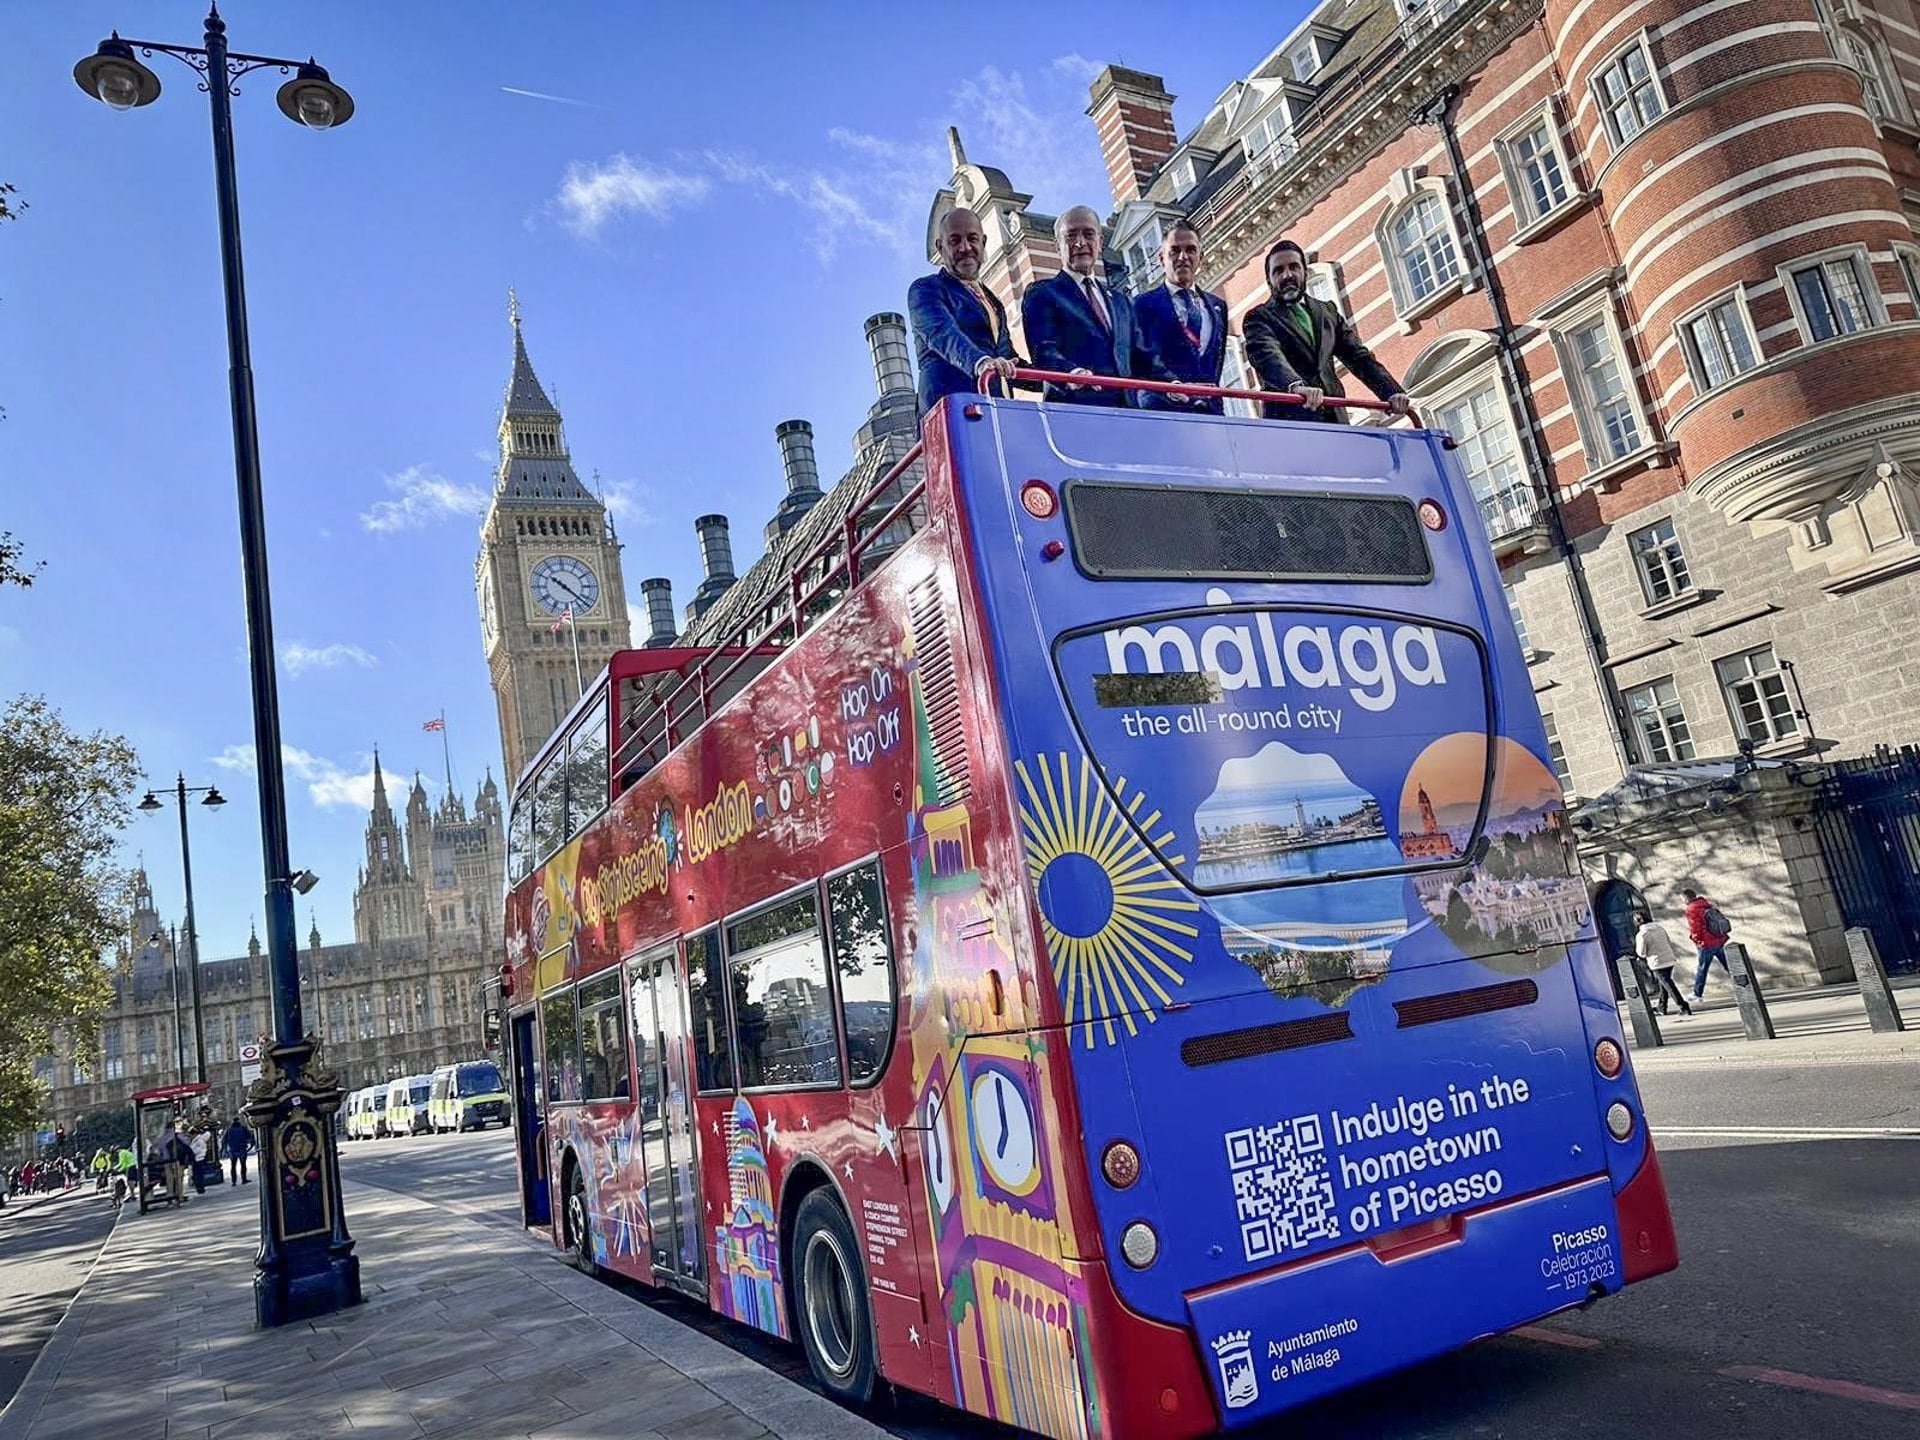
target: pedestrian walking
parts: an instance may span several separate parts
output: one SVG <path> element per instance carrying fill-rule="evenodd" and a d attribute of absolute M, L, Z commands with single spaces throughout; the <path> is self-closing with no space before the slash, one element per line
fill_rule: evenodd
<path fill-rule="evenodd" d="M 1697 1001 L 1703 998 L 1705 985 L 1712 965 L 1716 960 L 1731 982 L 1731 972 L 1725 954 L 1726 941 L 1731 932 L 1731 923 L 1724 914 L 1710 899 L 1691 888 L 1685 888 L 1682 893 L 1686 901 L 1686 918 L 1690 940 L 1697 948 L 1698 966 L 1693 986 L 1693 998 Z"/>
<path fill-rule="evenodd" d="M 222 1147 L 228 1160 L 228 1185 L 251 1183 L 248 1173 L 248 1156 L 255 1144 L 251 1131 L 237 1115 L 228 1128 L 223 1138 Z"/>
<path fill-rule="evenodd" d="M 1649 912 L 1642 911 L 1637 915 L 1638 923 L 1635 938 L 1635 951 L 1655 980 L 1655 998 L 1663 1016 L 1669 1014 L 1673 1004 L 1677 1004 L 1683 1017 L 1691 1017 L 1692 1010 L 1673 979 L 1673 971 L 1680 958 L 1678 950 L 1665 927 L 1654 920 Z"/>
<path fill-rule="evenodd" d="M 168 1118 L 150 1148 L 148 1158 L 150 1163 L 158 1166 L 166 1187 L 168 1204 L 176 1207 L 184 1201 L 185 1164 L 191 1159 L 191 1152 L 185 1141 L 178 1135 L 172 1120 Z"/>

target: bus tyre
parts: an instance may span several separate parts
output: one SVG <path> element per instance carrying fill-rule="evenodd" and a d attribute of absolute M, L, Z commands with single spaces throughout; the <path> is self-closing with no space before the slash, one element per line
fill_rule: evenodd
<path fill-rule="evenodd" d="M 564 1225 L 569 1263 L 586 1275 L 597 1274 L 597 1267 L 593 1254 L 591 1222 L 583 1178 L 577 1165 L 572 1165 L 567 1172 Z"/>
<path fill-rule="evenodd" d="M 829 1189 L 822 1187 L 806 1195 L 796 1219 L 793 1246 L 797 1327 L 814 1377 L 838 1400 L 859 1404 L 871 1398 L 877 1370 L 872 1321 L 856 1238 L 846 1214 Z"/>

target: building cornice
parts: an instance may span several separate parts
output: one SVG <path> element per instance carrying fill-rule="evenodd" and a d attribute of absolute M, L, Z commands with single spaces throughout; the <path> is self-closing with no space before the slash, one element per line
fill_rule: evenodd
<path fill-rule="evenodd" d="M 1195 216 L 1207 235 L 1209 253 L 1226 259 L 1203 268 L 1202 284 L 1215 289 L 1244 264 L 1244 258 L 1268 235 L 1298 217 L 1409 128 L 1409 118 L 1449 85 L 1466 80 L 1544 13 L 1545 0 L 1486 0 L 1465 7 L 1436 32 L 1420 37 L 1420 48 L 1406 52 L 1388 71 L 1327 122 L 1301 140 L 1299 152 L 1289 164 L 1261 178 L 1211 217 L 1203 204 Z"/>

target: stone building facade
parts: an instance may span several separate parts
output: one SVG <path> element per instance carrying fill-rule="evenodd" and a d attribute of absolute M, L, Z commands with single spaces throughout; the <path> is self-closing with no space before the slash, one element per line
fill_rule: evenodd
<path fill-rule="evenodd" d="M 392 813 L 376 757 L 375 800 L 367 826 L 367 858 L 354 893 L 355 941 L 327 946 L 314 925 L 299 956 L 305 1023 L 325 1042 L 324 1056 L 349 1090 L 480 1054 L 482 985 L 497 967 L 499 908 L 504 882 L 505 840 L 500 795 L 491 775 L 482 783 L 472 807 L 451 791 L 431 808 L 418 776 L 410 792 L 404 833 Z M 197 1067 L 185 939 L 162 921 L 144 868 L 135 872 L 133 913 L 113 971 L 114 996 L 101 1026 L 101 1052 L 84 1064 L 69 1053 L 42 1059 L 35 1069 L 50 1093 L 47 1114 L 63 1122 L 124 1105 L 134 1091 L 193 1079 Z M 242 1098 L 240 1051 L 273 1025 L 267 961 L 257 934 L 243 956 L 201 961 L 201 1007 L 208 1078 L 216 1111 L 231 1116 Z"/>
<path fill-rule="evenodd" d="M 1189 217 L 1204 238 L 1203 284 L 1225 296 L 1235 329 L 1266 296 L 1264 254 L 1283 235 L 1309 251 L 1311 290 L 1341 307 L 1433 423 L 1453 433 L 1495 551 L 1596 887 L 1613 880 L 1670 915 L 1683 881 L 1720 895 L 1764 970 L 1797 984 L 1838 976 L 1847 963 L 1808 815 L 1824 763 L 1916 738 L 1920 703 L 1920 238 L 1920 10 L 1900 0 L 1326 0 L 1184 130 L 1158 77 L 1111 65 L 1093 82 L 1089 111 L 1112 185 L 1107 265 L 1137 287 L 1159 283 L 1157 247 L 1172 221 Z M 991 248 L 1007 252 L 1051 230 L 1001 172 L 961 163 L 929 219 L 976 195 Z M 1022 276 L 1054 268 L 1038 254 L 990 253 L 985 277 L 1014 303 Z M 1250 380 L 1236 345 L 1227 378 Z"/>

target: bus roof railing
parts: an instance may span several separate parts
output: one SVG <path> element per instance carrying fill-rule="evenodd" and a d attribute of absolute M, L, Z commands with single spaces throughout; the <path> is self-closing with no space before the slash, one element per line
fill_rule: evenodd
<path fill-rule="evenodd" d="M 1297 406 L 1306 405 L 1305 396 L 1290 392 L 1275 392 L 1180 382 L 1168 382 L 1021 367 L 1014 370 L 1015 382 L 1040 382 L 1061 385 L 1163 394 L 1196 398 L 1244 399 L 1249 401 Z M 1369 398 L 1328 395 L 1320 403 L 1326 407 L 1392 412 L 1392 403 Z M 1410 409 L 1405 413 L 1417 429 L 1421 425 L 1417 414 Z M 987 378 L 982 385 L 994 383 Z"/>
<path fill-rule="evenodd" d="M 694 718 L 688 733 L 710 716 L 716 691 L 752 658 L 780 654 L 807 629 L 815 603 L 832 591 L 837 580 L 843 580 L 843 595 L 861 584 L 861 557 L 906 516 L 925 495 L 925 478 L 911 486 L 874 521 L 863 527 L 862 521 L 924 454 L 924 442 L 917 442 L 862 493 L 836 525 L 788 566 L 784 610 L 771 624 L 761 624 L 766 606 L 751 609 L 712 643 L 688 648 L 702 652 L 697 660 L 681 666 L 682 680 L 656 699 L 631 734 L 623 737 L 612 757 L 611 774 L 620 777 L 631 758 L 648 753 L 658 741 L 670 752 L 685 736 L 677 732 L 681 719 Z M 825 569 L 809 583 L 809 571 L 824 563 Z M 729 662 L 716 673 L 713 668 L 722 660 Z"/>

